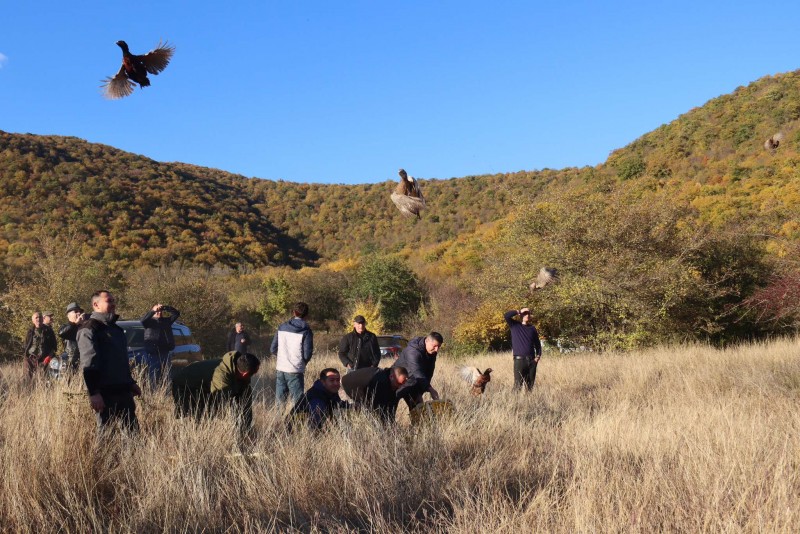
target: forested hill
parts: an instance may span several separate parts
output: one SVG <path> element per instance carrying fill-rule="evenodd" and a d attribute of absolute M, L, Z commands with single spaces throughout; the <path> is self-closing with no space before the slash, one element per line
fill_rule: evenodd
<path fill-rule="evenodd" d="M 437 243 L 475 229 L 478 225 L 501 217 L 508 198 L 521 188 L 541 188 L 561 174 L 556 171 L 421 181 L 429 207 L 421 221 L 403 218 L 388 198 L 395 185 L 393 181 L 368 185 L 320 185 L 251 179 L 218 170 L 179 163 L 161 163 L 104 145 L 89 143 L 76 138 L 0 132 L 0 253 L 11 265 L 24 266 L 29 247 L 40 232 L 75 232 L 87 238 L 85 246 L 93 257 L 106 259 L 114 268 L 179 261 L 225 266 L 306 265 L 368 250 L 397 250 L 420 243 Z"/>
<path fill-rule="evenodd" d="M 108 261 L 113 268 L 178 261 L 227 266 L 310 265 L 373 250 L 410 252 L 422 246 L 447 245 L 468 237 L 484 223 L 500 220 L 519 202 L 557 196 L 557 192 L 631 190 L 644 201 L 684 202 L 694 207 L 700 219 L 715 227 L 737 227 L 769 235 L 774 251 L 800 240 L 800 121 L 800 72 L 766 77 L 708 102 L 612 153 L 606 163 L 593 168 L 536 171 L 438 180 L 420 180 L 428 205 L 421 221 L 403 218 L 389 200 L 397 169 L 387 169 L 385 183 L 365 185 L 323 185 L 261 180 L 181 163 L 161 163 L 107 146 L 88 143 L 77 138 L 0 133 L 0 254 L 7 266 L 23 266 L 38 234 L 70 231 L 86 237 L 85 252 Z M 764 149 L 764 141 L 780 132 L 781 141 L 776 149 Z"/>

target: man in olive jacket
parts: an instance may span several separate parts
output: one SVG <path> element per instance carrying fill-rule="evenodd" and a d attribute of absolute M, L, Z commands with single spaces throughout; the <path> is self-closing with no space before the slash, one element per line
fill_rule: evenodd
<path fill-rule="evenodd" d="M 376 367 L 379 365 L 381 356 L 380 349 L 376 335 L 366 329 L 366 319 L 361 315 L 357 315 L 353 321 L 353 330 L 347 334 L 340 340 L 338 354 L 342 363 L 349 371 L 369 367 Z"/>
<path fill-rule="evenodd" d="M 220 359 L 212 359 L 193 363 L 176 373 L 172 382 L 172 390 L 176 411 L 176 417 L 192 415 L 199 421 L 207 411 L 212 416 L 226 404 L 234 406 L 240 431 L 244 432 L 252 426 L 252 394 L 251 379 L 260 367 L 260 360 L 252 354 L 242 354 L 231 350 Z"/>

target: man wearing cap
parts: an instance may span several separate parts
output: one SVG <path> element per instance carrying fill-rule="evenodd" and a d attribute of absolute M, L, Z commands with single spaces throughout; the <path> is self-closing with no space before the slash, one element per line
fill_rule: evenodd
<path fill-rule="evenodd" d="M 33 324 L 28 330 L 24 344 L 24 362 L 28 377 L 33 378 L 36 367 L 46 367 L 50 360 L 55 355 L 56 347 L 56 340 L 53 329 L 43 324 L 43 318 L 41 312 L 35 312 L 31 318 Z"/>
<path fill-rule="evenodd" d="M 68 369 L 71 374 L 77 371 L 80 363 L 80 353 L 78 349 L 77 338 L 76 338 L 78 329 L 83 319 L 83 310 L 76 302 L 72 302 L 66 307 L 67 322 L 59 329 L 58 333 L 59 337 L 63 340 L 66 354 L 66 362 L 68 362 Z"/>
<path fill-rule="evenodd" d="M 53 311 L 45 311 L 43 313 L 42 311 L 43 321 L 43 325 L 45 325 L 51 328 L 52 328 Z"/>
<path fill-rule="evenodd" d="M 524 307 L 518 310 L 511 310 L 505 313 L 504 317 L 510 328 L 514 361 L 514 389 L 520 389 L 523 384 L 529 392 L 532 388 L 535 381 L 537 365 L 541 357 L 542 351 L 541 343 L 535 326 L 530 323 L 530 310 Z M 514 319 L 515 315 L 520 315 L 520 322 Z"/>
<path fill-rule="evenodd" d="M 353 320 L 353 330 L 341 338 L 338 351 L 339 357 L 342 363 L 346 368 L 348 372 L 367 367 L 376 367 L 379 365 L 381 356 L 377 338 L 375 334 L 366 329 L 366 319 L 361 315 L 357 315 Z"/>

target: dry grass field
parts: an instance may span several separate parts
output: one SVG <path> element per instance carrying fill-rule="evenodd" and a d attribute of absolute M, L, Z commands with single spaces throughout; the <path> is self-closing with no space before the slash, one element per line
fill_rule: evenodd
<path fill-rule="evenodd" d="M 284 433 L 280 415 L 272 407 L 273 362 L 267 362 L 257 383 L 256 437 L 246 456 L 239 454 L 231 420 L 219 419 L 200 424 L 172 418 L 172 403 L 163 390 L 143 397 L 138 405 L 142 432 L 131 439 L 119 436 L 98 447 L 87 398 L 69 395 L 78 385 L 25 386 L 19 365 L 0 367 L 0 532 L 240 532 L 290 531 L 309 532 L 800 532 L 800 341 L 788 340 L 764 345 L 746 345 L 722 351 L 700 346 L 655 349 L 638 353 L 545 355 L 533 393 L 514 393 L 509 354 L 491 355 L 463 362 L 496 369 L 484 398 L 474 399 L 446 354 L 440 359 L 433 385 L 457 406 L 456 416 L 434 427 L 409 427 L 407 410 L 401 406 L 397 428 L 385 429 L 362 415 L 348 416 L 324 434 Z M 326 365 L 339 363 L 330 355 L 313 359 L 306 381 Z"/>

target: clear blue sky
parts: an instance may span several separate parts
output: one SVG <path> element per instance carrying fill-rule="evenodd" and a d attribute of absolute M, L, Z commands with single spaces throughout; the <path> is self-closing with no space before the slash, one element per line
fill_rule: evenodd
<path fill-rule="evenodd" d="M 611 152 L 710 99 L 766 75 L 800 69 L 800 2 L 690 2 L 566 1 L 558 2 L 448 1 L 194 1 L 62 2 L 33 0 L 0 3 L 0 131 L 75 136 L 161 160 L 187 162 L 261 178 L 324 183 L 364 183 L 395 179 L 399 166 L 418 177 L 437 178 L 598 164 Z M 122 54 L 114 42 L 125 39 L 135 54 L 151 50 L 163 37 L 178 47 L 172 63 L 145 88 L 120 101 L 104 101 L 99 92 L 100 80 L 117 72 Z"/>

